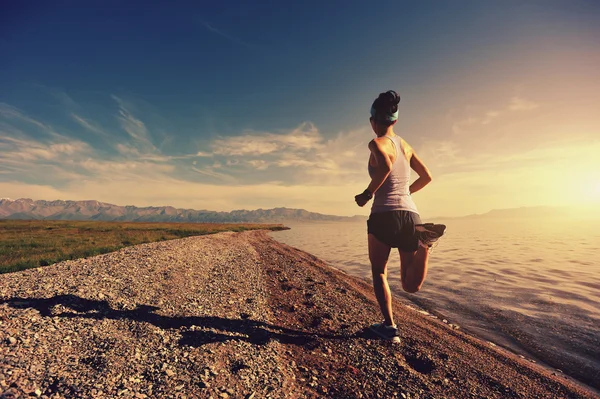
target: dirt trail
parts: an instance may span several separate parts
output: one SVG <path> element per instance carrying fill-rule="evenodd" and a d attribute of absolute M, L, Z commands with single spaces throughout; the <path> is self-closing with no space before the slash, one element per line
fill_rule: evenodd
<path fill-rule="evenodd" d="M 225 233 L 129 247 L 113 253 L 0 276 L 0 392 L 51 398 L 318 398 L 591 398 L 595 395 L 527 361 L 501 351 L 429 317 L 396 303 L 395 308 L 403 343 L 396 345 L 374 339 L 363 328 L 381 319 L 370 285 L 332 268 L 311 255 L 272 240 L 265 231 L 239 233 Z"/>

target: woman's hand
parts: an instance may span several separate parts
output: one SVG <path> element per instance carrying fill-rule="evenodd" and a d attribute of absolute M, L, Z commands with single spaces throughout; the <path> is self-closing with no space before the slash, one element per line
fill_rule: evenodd
<path fill-rule="evenodd" d="M 355 202 L 356 202 L 358 206 L 363 207 L 373 196 L 373 195 L 367 188 L 364 192 L 355 196 Z"/>

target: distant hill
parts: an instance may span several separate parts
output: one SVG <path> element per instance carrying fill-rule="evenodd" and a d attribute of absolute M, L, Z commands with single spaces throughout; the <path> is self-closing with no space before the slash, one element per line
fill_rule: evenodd
<path fill-rule="evenodd" d="M 205 210 L 182 209 L 169 206 L 150 207 L 122 206 L 92 200 L 80 201 L 70 201 L 56 200 L 52 201 L 25 199 L 14 200 L 3 198 L 0 202 L 0 219 L 74 220 L 123 221 L 150 222 L 213 222 L 217 223 L 262 222 L 266 223 L 288 221 L 352 221 L 365 219 L 361 216 L 347 217 L 316 213 L 301 209 L 279 208 L 251 210 L 235 210 L 231 212 L 220 212 Z"/>
<path fill-rule="evenodd" d="M 482 214 L 475 214 L 459 217 L 437 217 L 432 219 L 458 220 L 461 219 L 487 219 L 491 220 L 510 219 L 553 219 L 562 218 L 579 219 L 583 218 L 592 219 L 596 219 L 600 218 L 600 206 L 586 205 L 588 206 L 561 207 L 545 206 L 498 209 L 494 209 Z"/>

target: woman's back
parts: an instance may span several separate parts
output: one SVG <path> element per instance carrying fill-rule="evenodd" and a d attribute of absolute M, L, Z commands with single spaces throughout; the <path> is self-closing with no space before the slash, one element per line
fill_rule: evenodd
<path fill-rule="evenodd" d="M 418 213 L 417 207 L 411 197 L 409 189 L 410 185 L 411 169 L 410 164 L 406 157 L 401 138 L 396 135 L 391 136 L 383 136 L 382 138 L 390 141 L 395 151 L 389 155 L 393 160 L 391 171 L 388 176 L 379 189 L 375 192 L 374 201 L 372 206 L 371 213 L 376 213 L 399 210 L 404 210 Z M 369 173 L 371 177 L 374 172 L 374 168 L 369 162 Z"/>

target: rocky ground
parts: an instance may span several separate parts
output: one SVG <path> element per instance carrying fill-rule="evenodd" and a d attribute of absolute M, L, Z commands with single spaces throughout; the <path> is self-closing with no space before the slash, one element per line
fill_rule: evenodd
<path fill-rule="evenodd" d="M 311 255 L 274 241 L 263 231 L 239 233 L 227 233 L 140 245 L 108 254 L 0 276 L 0 391 L 5 397 L 82 398 L 410 398 L 592 398 L 596 396 L 552 372 L 467 335 L 438 320 L 396 303 L 394 312 L 404 340 L 397 345 L 374 339 L 364 327 L 381 319 L 370 285 L 324 264 Z"/>

